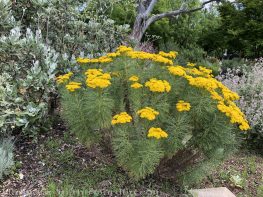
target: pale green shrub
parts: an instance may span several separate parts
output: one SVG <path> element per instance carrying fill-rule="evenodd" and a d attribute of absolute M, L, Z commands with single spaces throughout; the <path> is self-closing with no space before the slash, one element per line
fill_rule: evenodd
<path fill-rule="evenodd" d="M 9 174 L 8 173 L 8 169 L 14 164 L 13 157 L 13 143 L 11 139 L 5 138 L 0 140 L 0 179 L 2 179 L 3 175 Z"/>
<path fill-rule="evenodd" d="M 4 135 L 8 134 L 13 130 L 21 130 L 29 135 L 35 135 L 39 128 L 49 128 L 48 122 L 48 112 L 50 95 L 55 89 L 54 81 L 57 63 L 58 54 L 49 47 L 42 43 L 41 36 L 39 32 L 35 35 L 28 29 L 25 37 L 21 35 L 21 32 L 19 28 L 14 28 L 11 31 L 9 36 L 4 36 L 0 37 L 0 73 L 2 73 L 0 83 L 1 81 L 0 87 L 2 94 L 0 102 L 1 126 L 1 134 Z"/>

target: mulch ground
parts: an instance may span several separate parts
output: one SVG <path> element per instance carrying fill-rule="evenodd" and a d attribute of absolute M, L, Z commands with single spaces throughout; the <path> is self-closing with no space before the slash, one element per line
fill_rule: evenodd
<path fill-rule="evenodd" d="M 59 124 L 49 133 L 40 136 L 36 143 L 28 139 L 21 139 L 15 143 L 15 156 L 16 166 L 12 173 L 1 182 L 0 187 L 0 197 L 9 197 L 21 196 L 25 197 L 30 196 L 34 197 L 45 196 L 45 189 L 49 180 L 53 172 L 43 161 L 42 156 L 47 153 L 43 149 L 43 145 L 47 139 L 54 138 L 59 138 L 63 135 L 65 128 Z M 257 187 L 263 184 L 263 179 L 262 175 L 263 169 L 263 158 L 255 155 L 255 165 L 253 170 L 247 168 L 248 162 L 248 153 L 239 153 L 228 160 L 216 171 L 199 185 L 199 188 L 204 188 L 224 186 L 230 189 L 234 193 L 240 196 L 257 196 Z M 73 146 L 75 157 L 78 161 L 76 162 L 85 164 L 88 162 L 112 162 L 112 157 L 103 155 L 98 149 L 90 150 L 78 143 L 69 145 L 65 143 L 65 146 Z M 222 172 L 226 172 L 226 176 L 230 176 L 231 173 L 236 172 L 241 172 L 247 169 L 246 185 L 242 188 L 238 187 L 229 180 L 229 177 L 222 178 Z M 54 164 L 54 168 L 59 168 L 59 165 Z M 248 164 L 253 166 L 254 164 Z M 59 179 L 54 181 L 60 181 Z"/>

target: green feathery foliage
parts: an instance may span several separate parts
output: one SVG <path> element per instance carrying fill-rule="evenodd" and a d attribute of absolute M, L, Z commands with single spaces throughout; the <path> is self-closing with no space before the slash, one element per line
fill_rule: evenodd
<path fill-rule="evenodd" d="M 120 46 L 117 51 L 96 59 L 82 58 L 77 59 L 80 65 L 76 72 L 58 76 L 57 80 L 62 97 L 62 107 L 63 115 L 73 132 L 85 143 L 91 145 L 103 139 L 107 139 L 107 143 L 113 151 L 118 164 L 135 180 L 141 179 L 153 173 L 163 174 L 168 171 L 164 177 L 176 177 L 182 184 L 190 185 L 200 180 L 225 158 L 236 149 L 238 142 L 236 135 L 237 125 L 232 123 L 238 123 L 241 130 L 248 130 L 249 126 L 242 113 L 232 101 L 238 99 L 238 95 L 232 92 L 213 77 L 212 70 L 190 63 L 185 62 L 179 66 L 177 59 L 172 60 L 177 54 L 176 52 L 153 54 L 137 51 L 128 47 Z"/>

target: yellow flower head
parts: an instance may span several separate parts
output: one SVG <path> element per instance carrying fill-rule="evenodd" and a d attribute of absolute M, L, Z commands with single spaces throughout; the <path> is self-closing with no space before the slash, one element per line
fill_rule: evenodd
<path fill-rule="evenodd" d="M 180 112 L 185 111 L 189 111 L 191 107 L 190 103 L 186 102 L 182 100 L 180 100 L 176 105 L 177 110 Z"/>
<path fill-rule="evenodd" d="M 137 82 L 139 79 L 139 77 L 135 75 L 134 75 L 130 77 L 129 80 L 130 81 Z"/>
<path fill-rule="evenodd" d="M 132 117 L 128 114 L 125 112 L 121 112 L 121 113 L 114 116 L 111 122 L 112 125 L 119 124 L 123 124 L 128 123 L 132 121 Z"/>
<path fill-rule="evenodd" d="M 154 110 L 155 109 L 148 107 L 146 107 L 142 109 L 137 112 L 138 115 L 142 118 L 143 118 L 147 119 L 151 121 L 155 119 L 158 114 L 159 116 L 159 112 Z"/>
<path fill-rule="evenodd" d="M 178 76 L 185 76 L 186 74 L 185 68 L 184 68 L 181 66 L 168 66 L 168 69 L 171 74 Z"/>
<path fill-rule="evenodd" d="M 227 88 L 225 87 L 223 87 L 222 90 L 223 95 L 225 100 L 234 101 L 235 100 L 239 100 L 240 98 L 238 94 L 234 92 L 233 92 Z"/>
<path fill-rule="evenodd" d="M 132 51 L 134 50 L 130 47 L 124 46 L 122 45 L 117 48 L 117 52 L 121 53 L 131 51 Z"/>
<path fill-rule="evenodd" d="M 178 54 L 179 53 L 175 51 L 171 51 L 168 53 L 161 51 L 160 50 L 159 55 L 160 55 L 167 58 L 175 59 Z"/>
<path fill-rule="evenodd" d="M 168 134 L 160 128 L 151 127 L 148 132 L 148 135 L 146 135 L 150 138 L 151 137 L 157 138 L 155 139 L 166 138 L 168 137 Z"/>
<path fill-rule="evenodd" d="M 247 121 L 243 121 L 239 127 L 242 131 L 246 131 L 250 129 L 251 129 L 250 126 Z"/>
<path fill-rule="evenodd" d="M 102 56 L 102 57 L 90 59 L 88 58 L 77 58 L 77 62 L 80 64 L 95 63 L 108 63 L 113 61 L 113 59 L 108 56 Z"/>
<path fill-rule="evenodd" d="M 66 87 L 70 92 L 74 92 L 76 89 L 80 89 L 81 87 L 81 83 L 75 82 L 68 82 L 70 83 L 66 85 Z"/>
<path fill-rule="evenodd" d="M 234 102 L 230 101 L 228 101 L 228 105 L 226 105 L 223 101 L 219 101 L 217 106 L 218 110 L 225 114 L 226 116 L 230 118 L 230 122 L 233 124 L 235 123 L 239 124 L 239 128 L 242 130 L 249 130 L 250 128 L 250 127 L 247 120 L 246 121 L 245 116 L 241 111 L 236 105 Z"/>
<path fill-rule="evenodd" d="M 189 62 L 188 61 L 187 66 L 192 67 L 196 66 L 196 64 L 195 63 L 191 63 Z"/>
<path fill-rule="evenodd" d="M 155 78 L 153 78 L 151 79 L 145 83 L 145 86 L 149 88 L 151 90 L 149 91 L 156 92 L 161 92 L 159 93 L 166 92 L 170 92 L 171 88 L 170 84 L 165 80 L 158 80 Z"/>
<path fill-rule="evenodd" d="M 116 57 L 121 55 L 120 52 L 117 52 L 113 53 L 108 53 L 107 56 L 108 57 L 112 58 L 110 57 Z"/>
<path fill-rule="evenodd" d="M 110 81 L 111 77 L 109 73 L 103 73 L 101 69 L 89 69 L 84 73 L 88 76 L 87 77 L 86 83 L 88 87 L 95 88 L 105 88 L 112 84 L 111 83 Z"/>
<path fill-rule="evenodd" d="M 64 83 L 65 82 L 70 79 L 70 77 L 74 74 L 71 72 L 68 73 L 63 75 L 58 76 L 56 79 L 58 84 Z"/>
<path fill-rule="evenodd" d="M 144 87 L 143 86 L 143 85 L 137 82 L 135 84 L 134 82 L 131 86 L 132 88 L 137 89 Z"/>
<path fill-rule="evenodd" d="M 130 51 L 126 53 L 127 56 L 133 59 L 146 59 L 154 61 L 160 63 L 171 65 L 173 65 L 173 61 L 158 54 L 153 54 L 141 51 Z"/>
<path fill-rule="evenodd" d="M 85 75 L 91 75 L 95 76 L 102 75 L 102 69 L 88 69 L 85 73 Z"/>
<path fill-rule="evenodd" d="M 210 69 L 204 68 L 206 67 L 199 66 L 199 69 L 203 74 L 208 76 L 212 74 L 212 70 Z"/>

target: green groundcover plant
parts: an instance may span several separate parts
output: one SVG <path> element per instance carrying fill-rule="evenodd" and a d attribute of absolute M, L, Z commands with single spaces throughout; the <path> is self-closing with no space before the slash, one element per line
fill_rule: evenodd
<path fill-rule="evenodd" d="M 237 145 L 236 131 L 240 129 L 244 131 L 250 128 L 248 122 L 243 114 L 233 101 L 240 97 L 214 78 L 210 69 L 189 62 L 178 66 L 176 60 L 177 52 L 172 51 L 168 53 L 162 52 L 154 54 L 138 51 L 126 46 L 120 46 L 116 52 L 107 54 L 96 59 L 78 58 L 79 67 L 77 71 L 71 72 L 58 76 L 57 80 L 62 97 L 62 113 L 70 128 L 82 142 L 90 146 L 94 143 L 105 140 L 110 145 L 119 165 L 135 180 L 139 180 L 155 172 L 162 175 L 170 163 L 175 163 L 173 172 L 179 182 L 189 185 L 198 181 L 218 163 L 233 151 Z"/>

